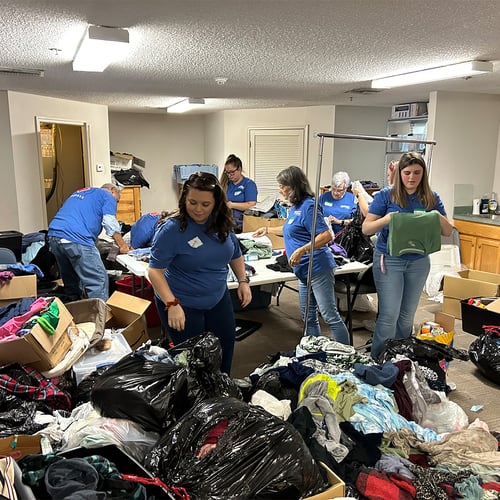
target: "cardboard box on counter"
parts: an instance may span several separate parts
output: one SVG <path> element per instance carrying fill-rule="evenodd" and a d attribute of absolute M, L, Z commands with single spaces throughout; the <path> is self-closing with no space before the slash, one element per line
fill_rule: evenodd
<path fill-rule="evenodd" d="M 253 232 L 262 227 L 282 227 L 286 219 L 282 218 L 268 218 L 244 215 L 243 218 L 243 232 Z M 283 237 L 277 236 L 272 234 L 268 234 L 269 239 L 271 240 L 273 249 L 284 249 L 284 242 Z"/>
<path fill-rule="evenodd" d="M 458 272 L 459 277 L 444 275 L 444 281 L 443 292 L 444 296 L 443 307 L 443 312 L 450 314 L 459 319 L 462 319 L 462 311 L 460 301 L 463 299 L 473 297 L 496 297 L 500 295 L 500 274 L 491 273 L 467 269 Z"/>
<path fill-rule="evenodd" d="M 66 354 L 72 344 L 71 340 L 68 334 L 68 328 L 72 323 L 73 318 L 63 303 L 57 298 L 53 299 L 57 303 L 59 310 L 59 321 L 54 334 L 48 334 L 38 323 L 33 327 L 29 333 L 14 340 L 0 343 L 0 363 L 18 363 L 30 366 L 39 371 L 45 371 L 49 370 L 58 364 Z"/>
<path fill-rule="evenodd" d="M 0 287 L 0 308 L 11 302 L 19 300 L 26 297 L 37 297 L 37 282 L 36 275 L 14 276 L 11 280 Z"/>
<path fill-rule="evenodd" d="M 133 350 L 138 348 L 149 339 L 147 328 L 145 313 L 151 302 L 141 298 L 121 292 L 116 291 L 111 296 L 106 303 L 109 309 L 106 318 L 106 327 L 123 329 L 121 332 Z"/>

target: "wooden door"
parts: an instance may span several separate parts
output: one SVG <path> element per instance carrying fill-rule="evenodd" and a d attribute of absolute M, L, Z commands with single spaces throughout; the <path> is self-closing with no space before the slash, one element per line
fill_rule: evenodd
<path fill-rule="evenodd" d="M 471 269 L 475 269 L 475 259 L 477 238 L 474 236 L 466 234 L 460 234 L 460 245 L 461 261 L 467 268 Z"/>
<path fill-rule="evenodd" d="M 494 273 L 500 273 L 500 241 L 484 238 L 477 238 L 477 241 L 475 257 L 475 269 L 482 271 Z"/>

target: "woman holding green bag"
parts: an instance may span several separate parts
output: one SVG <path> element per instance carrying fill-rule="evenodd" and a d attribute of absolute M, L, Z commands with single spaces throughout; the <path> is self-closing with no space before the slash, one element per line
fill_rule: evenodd
<path fill-rule="evenodd" d="M 402 155 L 391 186 L 386 187 L 375 196 L 362 227 L 363 233 L 367 235 L 378 234 L 373 260 L 373 272 L 378 298 L 378 312 L 371 350 L 372 357 L 376 358 L 384 349 L 385 341 L 392 339 L 401 339 L 410 337 L 413 330 L 413 322 L 421 294 L 430 269 L 430 260 L 427 253 L 405 253 L 401 255 L 390 255 L 388 251 L 389 226 L 392 215 L 396 213 L 438 212 L 442 236 L 451 236 L 453 226 L 447 217 L 444 206 L 438 194 L 430 189 L 426 163 L 419 153 L 411 152 Z"/>

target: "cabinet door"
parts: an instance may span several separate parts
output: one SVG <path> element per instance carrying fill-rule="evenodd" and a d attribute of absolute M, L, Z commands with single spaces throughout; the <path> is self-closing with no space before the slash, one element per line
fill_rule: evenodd
<path fill-rule="evenodd" d="M 116 216 L 118 220 L 127 224 L 132 224 L 141 216 L 140 191 L 140 186 L 128 186 L 123 188 L 118 205 Z"/>
<path fill-rule="evenodd" d="M 475 260 L 477 237 L 466 234 L 460 234 L 460 243 L 461 261 L 467 268 L 471 269 L 475 269 Z"/>
<path fill-rule="evenodd" d="M 500 273 L 500 241 L 484 238 L 477 238 L 476 252 L 475 257 L 475 269 L 482 271 L 494 273 Z"/>

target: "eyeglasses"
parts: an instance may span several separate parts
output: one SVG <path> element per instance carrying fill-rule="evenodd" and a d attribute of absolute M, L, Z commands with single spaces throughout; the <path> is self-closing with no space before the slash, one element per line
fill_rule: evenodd
<path fill-rule="evenodd" d="M 236 173 L 239 169 L 237 168 L 233 170 L 224 170 L 226 174 L 226 175 L 230 176 Z"/>
<path fill-rule="evenodd" d="M 197 173 L 192 173 L 184 185 L 197 189 L 206 190 L 211 190 L 215 189 L 218 183 L 216 178 L 213 174 L 201 172 Z"/>
<path fill-rule="evenodd" d="M 332 189 L 331 192 L 337 194 L 341 194 L 345 192 L 346 190 L 346 188 L 339 188 L 335 189 Z"/>

